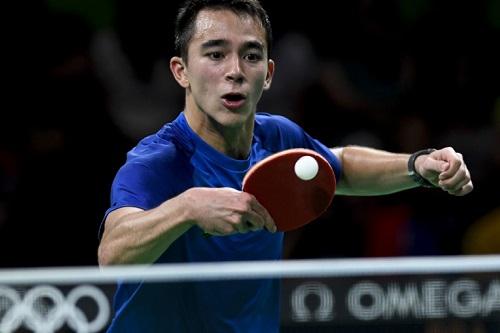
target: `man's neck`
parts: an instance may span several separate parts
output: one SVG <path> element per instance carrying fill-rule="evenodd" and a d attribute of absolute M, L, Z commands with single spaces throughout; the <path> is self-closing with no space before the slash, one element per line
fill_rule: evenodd
<path fill-rule="evenodd" d="M 230 157 L 237 159 L 246 159 L 250 152 L 253 135 L 254 121 L 254 114 L 245 123 L 240 126 L 235 126 L 229 127 L 219 123 L 214 119 L 202 112 L 198 111 L 190 111 L 186 109 L 185 114 L 188 123 L 192 130 L 196 133 L 208 144 L 218 151 Z"/>

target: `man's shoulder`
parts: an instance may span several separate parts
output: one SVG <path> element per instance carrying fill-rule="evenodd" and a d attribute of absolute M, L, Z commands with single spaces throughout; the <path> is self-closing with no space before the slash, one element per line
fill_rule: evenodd
<path fill-rule="evenodd" d="M 282 139 L 288 137 L 302 137 L 303 129 L 297 124 L 293 121 L 285 117 L 280 115 L 276 115 L 265 113 L 256 113 L 256 120 L 255 133 L 257 137 L 272 138 L 280 138 Z"/>
<path fill-rule="evenodd" d="M 281 115 L 272 114 L 259 112 L 256 115 L 255 121 L 256 125 L 256 130 L 264 131 L 268 132 L 269 130 L 286 131 L 293 131 L 302 130 L 300 126 L 293 121 L 286 117 Z"/>
<path fill-rule="evenodd" d="M 174 160 L 176 162 L 187 154 L 186 148 L 176 140 L 165 136 L 158 132 L 143 139 L 131 150 L 127 153 L 127 163 L 139 163 L 151 167 L 159 165 L 170 165 Z"/>
<path fill-rule="evenodd" d="M 255 118 L 257 123 L 262 126 L 287 126 L 293 125 L 298 126 L 293 121 L 289 119 L 284 116 L 276 114 L 272 114 L 263 112 L 257 112 Z"/>

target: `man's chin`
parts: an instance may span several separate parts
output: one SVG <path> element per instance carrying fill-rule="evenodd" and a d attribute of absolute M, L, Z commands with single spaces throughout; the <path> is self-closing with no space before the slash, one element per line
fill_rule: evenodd
<path fill-rule="evenodd" d="M 236 110 L 227 110 L 220 116 L 219 121 L 223 126 L 228 127 L 238 127 L 245 126 L 249 121 L 253 121 L 254 117 L 253 116 L 253 112 L 247 110 L 241 109 Z"/>

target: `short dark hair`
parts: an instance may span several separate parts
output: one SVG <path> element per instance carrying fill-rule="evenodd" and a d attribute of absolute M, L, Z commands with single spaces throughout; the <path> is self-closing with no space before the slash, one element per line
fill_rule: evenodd
<path fill-rule="evenodd" d="M 266 33 L 267 53 L 268 59 L 270 56 L 270 52 L 272 45 L 272 31 L 270 21 L 267 13 L 258 0 L 186 0 L 181 6 L 178 11 L 175 26 L 175 52 L 187 61 L 188 49 L 188 45 L 194 33 L 194 24 L 196 17 L 201 10 L 206 9 L 227 9 L 232 11 L 239 15 L 246 14 L 259 19 Z"/>

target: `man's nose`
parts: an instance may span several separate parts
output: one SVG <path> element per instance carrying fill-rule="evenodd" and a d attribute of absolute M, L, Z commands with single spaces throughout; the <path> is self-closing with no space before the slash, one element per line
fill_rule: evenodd
<path fill-rule="evenodd" d="M 240 57 L 236 56 L 231 58 L 230 58 L 226 75 L 226 79 L 229 81 L 240 83 L 244 80 L 244 74 L 242 70 L 241 61 Z"/>

